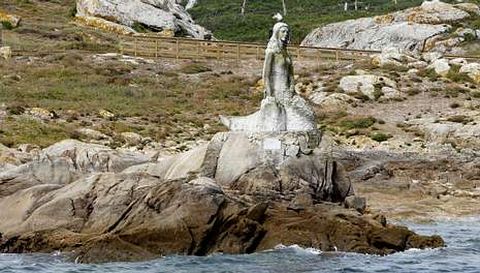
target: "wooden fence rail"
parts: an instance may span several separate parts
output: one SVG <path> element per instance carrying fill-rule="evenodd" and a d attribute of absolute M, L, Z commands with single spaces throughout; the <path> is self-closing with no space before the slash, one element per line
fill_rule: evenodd
<path fill-rule="evenodd" d="M 212 41 L 173 37 L 171 38 L 145 34 L 138 34 L 136 35 L 125 35 L 119 37 L 119 44 L 114 45 L 108 49 L 93 46 L 89 48 L 85 48 L 75 51 L 81 51 L 97 53 L 105 53 L 113 48 L 118 48 L 118 52 L 128 55 L 152 58 L 164 58 L 206 60 L 231 61 L 239 62 L 242 60 L 263 60 L 266 44 L 258 43 L 223 41 Z M 319 63 L 324 60 L 345 61 L 355 61 L 368 59 L 373 54 L 380 53 L 380 51 L 368 50 L 359 50 L 334 48 L 311 47 L 296 45 L 289 45 L 289 52 L 296 61 L 311 61 Z M 58 53 L 65 53 L 69 49 L 52 48 L 39 46 L 38 44 L 26 43 L 19 37 L 12 32 L 0 29 L 0 45 L 12 46 L 13 55 L 46 55 Z M 480 62 L 480 56 L 444 55 L 446 59 L 463 58 L 469 61 Z"/>
<path fill-rule="evenodd" d="M 259 60 L 263 60 L 266 44 L 220 41 L 212 41 L 178 38 L 170 38 L 140 35 L 133 36 L 122 36 L 120 44 L 120 50 L 122 54 L 144 57 L 157 58 L 194 59 L 200 60 L 204 59 L 228 61 L 228 60 L 238 62 L 251 59 Z M 319 61 L 329 59 L 338 61 L 343 60 L 347 60 L 354 61 L 368 58 L 371 54 L 378 53 L 381 51 L 358 50 L 310 47 L 295 45 L 289 46 L 290 55 L 297 60 L 302 60 Z"/>

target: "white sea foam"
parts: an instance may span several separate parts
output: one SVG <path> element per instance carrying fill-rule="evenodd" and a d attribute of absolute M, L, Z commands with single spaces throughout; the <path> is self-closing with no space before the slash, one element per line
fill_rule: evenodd
<path fill-rule="evenodd" d="M 303 253 L 308 254 L 319 255 L 323 253 L 321 250 L 314 248 L 304 248 L 296 244 L 288 246 L 282 245 L 284 244 L 280 244 L 274 247 L 275 250 L 287 249 L 292 250 L 296 252 L 301 254 Z"/>

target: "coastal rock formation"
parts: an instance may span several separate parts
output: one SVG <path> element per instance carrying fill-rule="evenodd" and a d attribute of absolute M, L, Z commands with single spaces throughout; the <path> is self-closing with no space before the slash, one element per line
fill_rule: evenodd
<path fill-rule="evenodd" d="M 455 46 L 462 42 L 465 39 L 461 37 L 452 41 L 449 31 L 452 27 L 448 25 L 465 19 L 476 13 L 474 9 L 475 4 L 470 4 L 467 9 L 463 6 L 452 5 L 435 0 L 431 1 L 426 1 L 420 6 L 384 15 L 371 18 L 363 18 L 330 24 L 313 30 L 303 41 L 301 45 L 308 46 L 345 48 L 352 49 L 358 49 L 381 50 L 387 47 L 397 47 L 403 50 L 415 51 L 428 50 L 446 50 Z"/>
<path fill-rule="evenodd" d="M 185 8 L 174 0 L 136 0 L 132 1 L 126 0 L 117 0 L 113 1 L 99 0 L 77 0 L 77 19 L 91 26 L 97 23 L 99 27 L 122 33 L 137 32 L 133 29 L 140 27 L 155 32 L 172 32 L 179 36 L 188 36 L 202 39 L 207 36 L 211 36 L 211 33 L 195 23 L 191 17 L 185 10 Z"/>
<path fill-rule="evenodd" d="M 312 247 L 326 251 L 351 251 L 383 255 L 412 248 L 431 248 L 444 246 L 444 241 L 438 236 L 421 236 L 403 227 L 388 224 L 384 216 L 369 212 L 364 198 L 355 195 L 351 180 L 340 159 L 322 147 L 322 134 L 316 127 L 315 116 L 306 101 L 294 92 L 293 71 L 290 57 L 286 48 L 290 33 L 287 24 L 277 22 L 270 41 L 264 68 L 265 98 L 259 111 L 248 117 L 222 117 L 223 122 L 231 131 L 216 134 L 209 142 L 183 153 L 164 157 L 108 148 L 97 144 L 88 144 L 73 140 L 65 140 L 39 151 L 32 148 L 30 155 L 0 171 L 0 252 L 44 252 L 61 251 L 77 262 L 137 261 L 175 254 L 192 255 L 206 255 L 212 253 L 249 253 L 273 248 L 279 244 Z M 123 134 L 127 141 L 138 142 L 142 137 L 132 134 Z M 0 147 L 0 155 L 7 154 L 16 157 L 9 148 Z"/>
<path fill-rule="evenodd" d="M 442 238 L 419 236 L 406 229 L 387 224 L 375 215 L 362 214 L 353 209 L 344 209 L 339 202 L 352 192 L 351 184 L 339 164 L 320 153 L 288 159 L 275 170 L 275 164 L 252 160 L 238 171 L 233 167 L 240 166 L 230 160 L 250 161 L 237 156 L 250 153 L 253 147 L 240 146 L 239 135 L 228 135 L 221 145 L 217 136 L 205 147 L 167 159 L 142 163 L 143 159 L 137 155 L 115 151 L 92 144 L 83 144 L 76 141 L 66 141 L 43 150 L 41 154 L 48 155 L 49 161 L 39 158 L 18 167 L 7 175 L 2 173 L 0 180 L 2 191 L 0 198 L 0 231 L 5 239 L 0 245 L 1 252 L 32 252 L 71 251 L 72 259 L 81 262 L 134 261 L 172 254 L 186 254 L 203 255 L 215 252 L 234 253 L 246 253 L 271 248 L 279 244 L 295 244 L 327 250 L 356 251 L 365 253 L 386 254 L 412 247 L 418 248 L 443 246 Z M 112 166 L 108 162 L 117 163 Z"/>

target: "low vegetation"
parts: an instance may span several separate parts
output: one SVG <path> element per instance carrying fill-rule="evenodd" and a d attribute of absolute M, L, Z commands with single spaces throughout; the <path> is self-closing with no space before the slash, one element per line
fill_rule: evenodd
<path fill-rule="evenodd" d="M 224 129 L 218 122 L 218 114 L 234 115 L 251 113 L 257 106 L 262 94 L 252 93 L 249 87 L 255 84 L 251 80 L 228 73 L 219 74 L 211 72 L 208 65 L 200 63 L 186 63 L 167 68 L 158 63 L 152 64 L 135 65 L 119 60 L 94 60 L 92 56 L 71 53 L 53 55 L 39 59 L 30 64 L 18 61 L 0 62 L 0 71 L 5 71 L 6 75 L 0 79 L 0 98 L 9 117 L 2 126 L 0 134 L 0 142 L 10 146 L 15 146 L 22 143 L 33 143 L 42 146 L 48 145 L 63 138 L 75 137 L 75 129 L 83 127 L 92 128 L 111 135 L 127 131 L 134 131 L 158 141 L 169 139 L 193 139 L 207 136 Z M 43 122 L 28 115 L 25 110 L 37 107 L 56 114 L 50 121 Z M 99 112 L 106 109 L 116 116 L 112 119 L 102 118 Z M 207 123 L 210 128 L 203 128 Z"/>

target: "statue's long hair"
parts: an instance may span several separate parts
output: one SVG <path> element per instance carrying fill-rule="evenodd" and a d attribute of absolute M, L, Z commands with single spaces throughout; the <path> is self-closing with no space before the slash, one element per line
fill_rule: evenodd
<path fill-rule="evenodd" d="M 286 45 L 279 39 L 278 34 L 280 30 L 283 27 L 287 27 L 285 28 L 289 29 L 289 27 L 286 23 L 280 22 L 279 22 L 274 25 L 273 29 L 272 34 L 267 45 L 267 50 L 269 50 L 273 52 L 274 53 L 279 53 L 286 48 Z M 289 32 L 289 36 L 290 38 L 290 34 Z"/>

